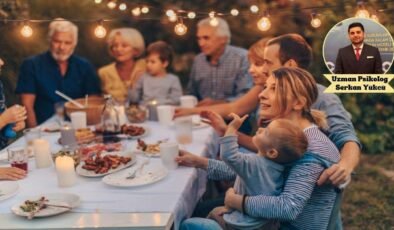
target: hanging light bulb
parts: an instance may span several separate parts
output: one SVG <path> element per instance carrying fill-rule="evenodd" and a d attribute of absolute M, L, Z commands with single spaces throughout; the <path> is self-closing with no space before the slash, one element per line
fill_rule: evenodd
<path fill-rule="evenodd" d="M 364 2 L 363 3 L 362 1 L 357 3 L 358 5 L 358 9 L 356 13 L 355 17 L 362 18 L 369 18 L 370 14 L 368 11 L 368 10 L 365 9 Z"/>
<path fill-rule="evenodd" d="M 321 22 L 322 23 L 320 19 L 318 18 L 316 13 L 312 13 L 311 18 L 312 16 L 311 22 L 310 22 L 312 27 L 317 28 L 321 26 Z"/>
<path fill-rule="evenodd" d="M 172 15 L 168 17 L 169 21 L 174 22 L 176 22 L 178 18 L 176 14 Z"/>
<path fill-rule="evenodd" d="M 119 10 L 123 11 L 127 9 L 127 5 L 125 3 L 121 3 L 119 6 Z"/>
<path fill-rule="evenodd" d="M 271 23 L 268 17 L 267 16 L 263 16 L 257 23 L 258 29 L 262 31 L 266 31 L 270 29 L 271 25 Z"/>
<path fill-rule="evenodd" d="M 187 33 L 187 29 L 186 25 L 184 25 L 182 21 L 178 23 L 177 23 L 174 28 L 175 33 L 180 36 L 182 36 L 186 34 Z"/>
<path fill-rule="evenodd" d="M 187 14 L 188 18 L 193 19 L 196 17 L 196 13 L 194 12 L 190 12 Z"/>
<path fill-rule="evenodd" d="M 147 6 L 143 6 L 141 9 L 141 11 L 143 14 L 147 14 L 149 12 L 149 8 Z"/>
<path fill-rule="evenodd" d="M 131 12 L 133 16 L 139 16 L 141 14 L 141 10 L 140 7 L 136 7 L 132 9 Z"/>
<path fill-rule="evenodd" d="M 104 38 L 105 37 L 107 32 L 104 26 L 103 25 L 103 20 L 100 20 L 98 23 L 98 24 L 94 31 L 96 37 L 100 38 Z"/>
<path fill-rule="evenodd" d="M 376 14 L 372 14 L 370 18 L 371 19 L 377 22 L 379 22 L 379 18 L 378 17 Z"/>
<path fill-rule="evenodd" d="M 114 1 L 110 1 L 107 3 L 107 7 L 111 9 L 115 9 L 116 7 L 116 3 Z"/>
<path fill-rule="evenodd" d="M 230 12 L 230 13 L 232 16 L 236 16 L 239 15 L 239 11 L 236 9 L 232 9 Z"/>
<path fill-rule="evenodd" d="M 172 9 L 166 11 L 166 14 L 168 17 L 175 16 L 177 15 L 175 13 L 174 10 L 170 10 Z"/>
<path fill-rule="evenodd" d="M 101 0 L 95 0 L 96 5 L 97 4 L 99 4 L 103 1 Z"/>
<path fill-rule="evenodd" d="M 210 18 L 214 18 L 215 16 L 215 12 L 214 11 L 210 11 L 212 12 L 208 12 L 210 13 L 208 14 Z"/>
<path fill-rule="evenodd" d="M 253 13 L 257 13 L 259 10 L 258 6 L 257 5 L 253 5 L 250 7 L 250 11 Z"/>
<path fill-rule="evenodd" d="M 28 21 L 25 21 L 23 26 L 20 32 L 22 36 L 27 38 L 32 36 L 33 32 L 32 28 L 28 25 Z"/>

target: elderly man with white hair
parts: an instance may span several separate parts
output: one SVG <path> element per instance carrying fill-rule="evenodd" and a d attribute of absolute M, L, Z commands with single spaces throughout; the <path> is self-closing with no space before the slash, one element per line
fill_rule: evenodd
<path fill-rule="evenodd" d="M 230 29 L 226 21 L 221 18 L 215 18 L 217 23 L 212 23 L 211 18 L 205 18 L 200 21 L 197 26 L 197 41 L 202 53 L 196 56 L 193 63 L 188 86 L 188 93 L 196 96 L 199 100 L 198 106 L 226 103 L 235 99 L 247 92 L 252 87 L 252 79 L 248 72 L 249 63 L 247 57 L 247 50 L 229 45 L 231 37 Z"/>
<path fill-rule="evenodd" d="M 16 93 L 21 95 L 22 104 L 26 107 L 28 117 L 27 122 L 28 127 L 34 127 L 51 117 L 54 113 L 54 103 L 63 101 L 63 99 L 54 93 L 56 90 L 60 91 L 74 99 L 83 97 L 87 94 L 92 95 L 100 94 L 100 86 L 99 79 L 93 66 L 89 61 L 85 59 L 73 54 L 78 38 L 78 29 L 76 25 L 69 21 L 62 19 L 56 19 L 50 23 L 48 37 L 50 45 L 49 50 L 41 54 L 26 59 L 21 66 L 16 91 Z"/>

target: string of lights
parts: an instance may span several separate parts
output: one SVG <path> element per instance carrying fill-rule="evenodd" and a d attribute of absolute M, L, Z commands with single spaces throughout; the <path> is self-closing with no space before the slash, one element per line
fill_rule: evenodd
<path fill-rule="evenodd" d="M 271 22 L 270 18 L 275 12 L 274 10 L 264 9 L 253 3 L 248 9 L 248 11 L 242 11 L 236 8 L 232 8 L 228 13 L 211 11 L 209 12 L 197 12 L 190 10 L 178 9 L 174 8 L 165 10 L 164 14 L 167 18 L 169 22 L 175 23 L 174 30 L 175 34 L 182 36 L 186 34 L 188 30 L 187 26 L 184 24 L 184 20 L 191 20 L 201 18 L 209 17 L 211 26 L 217 26 L 219 22 L 216 17 L 235 17 L 252 13 L 259 18 L 257 21 L 257 28 L 263 32 L 268 31 L 271 27 Z M 163 9 L 145 4 L 129 3 L 113 0 L 108 0 L 104 2 L 103 0 L 93 0 L 97 4 L 106 3 L 107 7 L 112 10 L 117 10 L 130 13 L 134 18 L 138 18 L 138 20 L 161 20 L 161 17 L 157 18 L 153 17 L 147 17 L 148 14 L 153 11 L 158 11 L 163 12 Z M 7 22 L 21 22 L 22 26 L 20 32 L 22 36 L 27 38 L 32 36 L 34 31 L 30 25 L 30 23 L 48 22 L 53 20 L 21 19 L 0 19 L 0 21 Z M 315 29 L 319 28 L 322 24 L 321 14 L 317 13 L 320 10 L 327 8 L 332 8 L 336 6 L 308 6 L 310 7 L 299 8 L 300 11 L 310 10 L 310 25 Z M 369 18 L 376 21 L 379 21 L 378 14 L 387 10 L 373 10 L 373 12 L 368 11 L 364 2 L 357 2 L 357 10 L 354 17 L 365 18 Z M 91 19 L 89 20 L 68 20 L 75 22 L 92 22 L 97 24 L 94 33 L 97 38 L 104 38 L 107 33 L 104 23 L 110 21 L 114 21 L 117 19 Z"/>

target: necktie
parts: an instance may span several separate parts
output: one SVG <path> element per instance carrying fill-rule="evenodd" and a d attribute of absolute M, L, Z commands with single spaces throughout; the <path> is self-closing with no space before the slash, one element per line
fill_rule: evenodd
<path fill-rule="evenodd" d="M 355 55 L 356 53 L 356 60 L 359 61 L 360 57 L 360 48 L 355 48 L 356 52 Z"/>

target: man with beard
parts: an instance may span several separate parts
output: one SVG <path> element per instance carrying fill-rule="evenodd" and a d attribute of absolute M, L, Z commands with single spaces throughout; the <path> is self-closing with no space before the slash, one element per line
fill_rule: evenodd
<path fill-rule="evenodd" d="M 382 68 L 382 62 L 379 50 L 377 48 L 364 43 L 364 36 L 365 38 L 364 28 L 362 24 L 358 22 L 354 22 L 349 25 L 348 30 L 348 35 L 350 40 L 352 44 L 343 48 L 339 49 L 338 54 L 336 59 L 335 70 L 334 72 L 337 74 L 379 74 L 383 73 Z"/>
<path fill-rule="evenodd" d="M 77 44 L 78 34 L 78 29 L 76 25 L 63 19 L 56 19 L 50 23 L 48 36 L 50 44 L 50 50 L 43 53 L 26 59 L 21 65 L 19 77 L 16 89 L 16 93 L 21 95 L 21 102 L 26 107 L 27 113 L 27 127 L 35 127 L 49 118 L 54 114 L 54 104 L 63 100 L 62 98 L 55 94 L 56 90 L 60 91 L 74 99 L 83 97 L 86 95 L 100 94 L 100 84 L 95 69 L 89 61 L 73 54 L 75 48 Z"/>

